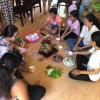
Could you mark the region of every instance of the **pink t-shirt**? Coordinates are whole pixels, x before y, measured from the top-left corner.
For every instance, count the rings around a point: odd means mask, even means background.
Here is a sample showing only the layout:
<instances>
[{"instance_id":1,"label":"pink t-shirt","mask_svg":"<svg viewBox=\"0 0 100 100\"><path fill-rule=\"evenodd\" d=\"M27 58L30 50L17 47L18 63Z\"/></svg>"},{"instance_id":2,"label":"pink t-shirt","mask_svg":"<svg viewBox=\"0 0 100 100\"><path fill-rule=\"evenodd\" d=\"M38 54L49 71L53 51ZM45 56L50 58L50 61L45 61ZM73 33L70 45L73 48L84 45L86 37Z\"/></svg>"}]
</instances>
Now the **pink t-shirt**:
<instances>
[{"instance_id":1,"label":"pink t-shirt","mask_svg":"<svg viewBox=\"0 0 100 100\"><path fill-rule=\"evenodd\" d=\"M74 29L73 33L74 33L78 36L80 33L80 24L78 20L77 20L73 23L71 19L71 18L70 16L67 22L68 25L71 31L72 30Z\"/></svg>"},{"instance_id":2,"label":"pink t-shirt","mask_svg":"<svg viewBox=\"0 0 100 100\"><path fill-rule=\"evenodd\" d=\"M53 19L49 16L48 15L47 22L50 23L54 23L59 26L61 24L62 20L60 16L58 14L55 19L56 20Z\"/></svg>"}]
</instances>

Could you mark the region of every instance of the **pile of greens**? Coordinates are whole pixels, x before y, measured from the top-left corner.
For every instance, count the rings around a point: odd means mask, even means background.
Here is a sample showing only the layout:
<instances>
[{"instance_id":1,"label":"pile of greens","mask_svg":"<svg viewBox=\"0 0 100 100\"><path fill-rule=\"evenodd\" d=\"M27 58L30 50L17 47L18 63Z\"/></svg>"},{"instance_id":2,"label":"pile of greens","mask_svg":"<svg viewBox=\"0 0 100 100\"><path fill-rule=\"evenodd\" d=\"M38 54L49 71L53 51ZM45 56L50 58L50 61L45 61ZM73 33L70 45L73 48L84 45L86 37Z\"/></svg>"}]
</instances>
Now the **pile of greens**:
<instances>
[{"instance_id":1,"label":"pile of greens","mask_svg":"<svg viewBox=\"0 0 100 100\"><path fill-rule=\"evenodd\" d=\"M14 42L14 45L15 43L18 47L19 46L23 47L25 44L25 42L22 38L18 37L17 37Z\"/></svg>"},{"instance_id":2,"label":"pile of greens","mask_svg":"<svg viewBox=\"0 0 100 100\"><path fill-rule=\"evenodd\" d=\"M99 2L96 0L91 0L89 8L95 11L100 11L100 2Z\"/></svg>"},{"instance_id":3,"label":"pile of greens","mask_svg":"<svg viewBox=\"0 0 100 100\"><path fill-rule=\"evenodd\" d=\"M49 64L46 68L46 72L48 76L55 79L60 77L62 74L62 70L54 67L50 65Z\"/></svg>"},{"instance_id":4,"label":"pile of greens","mask_svg":"<svg viewBox=\"0 0 100 100\"><path fill-rule=\"evenodd\" d=\"M96 3L94 6L94 7L96 11L100 11L100 3Z\"/></svg>"}]
</instances>

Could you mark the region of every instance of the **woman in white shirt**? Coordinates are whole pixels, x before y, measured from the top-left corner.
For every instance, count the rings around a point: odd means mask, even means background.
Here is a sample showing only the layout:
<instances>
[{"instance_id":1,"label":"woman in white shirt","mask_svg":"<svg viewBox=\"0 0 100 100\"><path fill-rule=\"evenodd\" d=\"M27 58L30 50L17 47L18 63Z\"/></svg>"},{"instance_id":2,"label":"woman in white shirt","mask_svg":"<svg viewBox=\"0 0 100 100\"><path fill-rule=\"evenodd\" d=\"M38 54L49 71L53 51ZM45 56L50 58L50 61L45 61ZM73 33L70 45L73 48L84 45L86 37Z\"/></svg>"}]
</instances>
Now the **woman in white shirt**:
<instances>
[{"instance_id":1,"label":"woman in white shirt","mask_svg":"<svg viewBox=\"0 0 100 100\"><path fill-rule=\"evenodd\" d=\"M87 62L87 66L84 65L84 69L73 69L73 70L69 72L69 77L73 79L87 81L96 81L100 79L100 31L96 31L98 32L95 32L91 35L91 39L90 44L95 48L93 53L91 55L88 62L88 60L87 59L88 64ZM74 52L74 54L80 54L78 52ZM84 55L83 58L85 57ZM82 63L84 64L84 62Z\"/></svg>"},{"instance_id":2,"label":"woman in white shirt","mask_svg":"<svg viewBox=\"0 0 100 100\"><path fill-rule=\"evenodd\" d=\"M84 17L84 25L82 29L81 33L77 42L74 48L73 47L73 51L75 51L79 49L83 49L86 48L90 47L90 41L89 43L91 35L95 32L100 30L100 23L98 19L93 15L95 14L90 13L88 14ZM82 48L80 48L80 47L81 47Z\"/></svg>"}]
</instances>

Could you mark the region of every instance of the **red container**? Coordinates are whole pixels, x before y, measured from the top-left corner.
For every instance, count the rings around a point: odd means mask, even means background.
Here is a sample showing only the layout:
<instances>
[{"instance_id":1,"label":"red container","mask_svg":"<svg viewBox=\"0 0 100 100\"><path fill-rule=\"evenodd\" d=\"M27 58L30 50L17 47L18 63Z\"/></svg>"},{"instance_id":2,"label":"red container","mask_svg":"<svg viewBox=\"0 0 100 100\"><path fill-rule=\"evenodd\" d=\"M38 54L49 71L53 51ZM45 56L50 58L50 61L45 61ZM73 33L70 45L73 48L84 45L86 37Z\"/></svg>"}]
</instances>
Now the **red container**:
<instances>
[{"instance_id":1,"label":"red container","mask_svg":"<svg viewBox=\"0 0 100 100\"><path fill-rule=\"evenodd\" d=\"M41 36L38 32L32 33L33 32L28 32L27 34L26 32L25 39L26 41L31 43L36 42L40 40ZM27 36L31 36L35 34L37 34L38 38L36 39L28 39Z\"/></svg>"}]
</instances>

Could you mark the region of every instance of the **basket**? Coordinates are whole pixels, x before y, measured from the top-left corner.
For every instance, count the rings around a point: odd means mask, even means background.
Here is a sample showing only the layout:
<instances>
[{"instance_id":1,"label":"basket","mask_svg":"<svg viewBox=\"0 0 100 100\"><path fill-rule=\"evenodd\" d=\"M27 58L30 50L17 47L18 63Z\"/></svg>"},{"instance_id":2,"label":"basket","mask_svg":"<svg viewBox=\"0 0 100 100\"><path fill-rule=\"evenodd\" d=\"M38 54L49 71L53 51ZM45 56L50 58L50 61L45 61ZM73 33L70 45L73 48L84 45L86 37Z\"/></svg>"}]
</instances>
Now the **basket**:
<instances>
[{"instance_id":1,"label":"basket","mask_svg":"<svg viewBox=\"0 0 100 100\"><path fill-rule=\"evenodd\" d=\"M68 67L74 67L75 63L74 59L70 57L65 57L62 62L63 62L64 65Z\"/></svg>"},{"instance_id":2,"label":"basket","mask_svg":"<svg viewBox=\"0 0 100 100\"><path fill-rule=\"evenodd\" d=\"M26 41L31 43L39 41L41 37L39 33L38 32L32 33L33 32L29 32L27 33L26 34L25 39Z\"/></svg>"}]
</instances>

